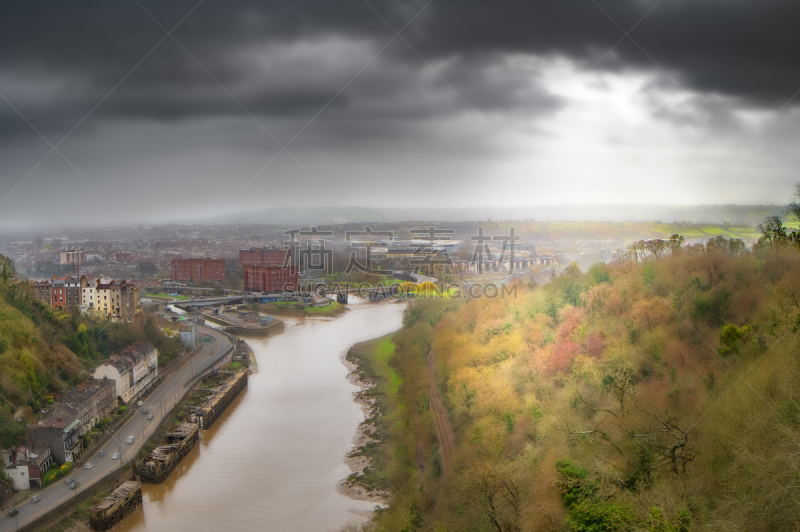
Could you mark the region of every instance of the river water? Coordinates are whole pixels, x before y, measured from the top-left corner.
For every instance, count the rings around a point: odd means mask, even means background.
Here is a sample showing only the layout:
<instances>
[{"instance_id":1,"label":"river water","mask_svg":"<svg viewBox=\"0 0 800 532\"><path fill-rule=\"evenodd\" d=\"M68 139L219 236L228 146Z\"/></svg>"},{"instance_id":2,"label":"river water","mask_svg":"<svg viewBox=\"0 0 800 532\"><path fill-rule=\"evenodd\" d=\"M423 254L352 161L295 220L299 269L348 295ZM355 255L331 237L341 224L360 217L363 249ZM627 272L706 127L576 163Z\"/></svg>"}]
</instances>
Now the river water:
<instances>
[{"instance_id":1,"label":"river water","mask_svg":"<svg viewBox=\"0 0 800 532\"><path fill-rule=\"evenodd\" d=\"M285 319L286 328L282 334L270 338L247 341L257 355L258 373L251 376L248 386L211 429L202 433L200 441L163 485L143 485L144 504L114 529L125 531L188 531L207 530L330 531L348 523L364 521L362 516L374 508L374 503L353 500L336 492L336 485L351 472L342 460L352 448L356 430L363 418L361 407L352 400L356 387L347 381L347 371L340 358L352 344L387 334L400 328L404 305L395 303L372 303L351 298L350 311L338 319Z\"/></svg>"}]
</instances>

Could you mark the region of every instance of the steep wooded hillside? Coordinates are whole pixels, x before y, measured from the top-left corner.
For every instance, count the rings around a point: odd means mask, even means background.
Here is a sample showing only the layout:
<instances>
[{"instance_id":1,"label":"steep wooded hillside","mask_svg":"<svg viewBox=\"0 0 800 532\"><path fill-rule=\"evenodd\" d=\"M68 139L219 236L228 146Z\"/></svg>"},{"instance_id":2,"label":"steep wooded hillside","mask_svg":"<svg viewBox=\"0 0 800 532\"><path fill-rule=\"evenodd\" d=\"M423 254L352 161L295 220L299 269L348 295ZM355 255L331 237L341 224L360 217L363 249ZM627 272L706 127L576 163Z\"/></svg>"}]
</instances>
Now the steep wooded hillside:
<instances>
[{"instance_id":1,"label":"steep wooded hillside","mask_svg":"<svg viewBox=\"0 0 800 532\"><path fill-rule=\"evenodd\" d=\"M595 265L586 273L573 266L542 287L519 285L516 298L468 301L416 301L408 307L404 329L395 335L396 353L391 361L404 381L400 391L409 414L398 434L416 431L414 438L396 439L385 450L390 459L383 475L396 494L389 508L375 517L375 530L487 531L556 530L585 531L793 530L800 527L798 492L800 431L800 256L791 245L760 244L753 253L738 242L719 238L702 245L666 247L655 254L645 249L625 254L616 263ZM445 402L457 441L452 474L445 478L431 414L425 360L434 355L436 383ZM420 487L414 449L420 440L425 447L427 463Z\"/></svg>"},{"instance_id":2,"label":"steep wooded hillside","mask_svg":"<svg viewBox=\"0 0 800 532\"><path fill-rule=\"evenodd\" d=\"M16 443L16 437L25 433L25 424L34 419L34 415L57 394L89 378L89 370L113 353L138 340L147 340L159 348L161 363L176 357L182 347L179 339L164 336L149 318L141 328L82 317L77 313L63 313L35 300L27 281L18 277L11 261L0 254L0 448Z\"/></svg>"}]
</instances>

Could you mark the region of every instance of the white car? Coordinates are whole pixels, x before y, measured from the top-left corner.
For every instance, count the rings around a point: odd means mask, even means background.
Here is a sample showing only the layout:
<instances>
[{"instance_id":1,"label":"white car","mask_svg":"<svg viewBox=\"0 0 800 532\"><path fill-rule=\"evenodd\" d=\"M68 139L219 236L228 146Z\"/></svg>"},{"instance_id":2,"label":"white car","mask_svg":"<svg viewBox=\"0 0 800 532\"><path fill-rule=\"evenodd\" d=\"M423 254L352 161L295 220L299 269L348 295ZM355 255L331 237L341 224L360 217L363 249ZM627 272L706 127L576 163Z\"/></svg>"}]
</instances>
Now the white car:
<instances>
[{"instance_id":1,"label":"white car","mask_svg":"<svg viewBox=\"0 0 800 532\"><path fill-rule=\"evenodd\" d=\"M88 463L84 465L85 469L92 469L93 467L93 463Z\"/></svg>"},{"instance_id":2,"label":"white car","mask_svg":"<svg viewBox=\"0 0 800 532\"><path fill-rule=\"evenodd\" d=\"M120 458L120 454L117 452L118 453L114 453L111 458L113 460L118 460Z\"/></svg>"},{"instance_id":3,"label":"white car","mask_svg":"<svg viewBox=\"0 0 800 532\"><path fill-rule=\"evenodd\" d=\"M133 435L129 435L126 439L126 443L130 445L132 445L134 441L134 437Z\"/></svg>"}]
</instances>

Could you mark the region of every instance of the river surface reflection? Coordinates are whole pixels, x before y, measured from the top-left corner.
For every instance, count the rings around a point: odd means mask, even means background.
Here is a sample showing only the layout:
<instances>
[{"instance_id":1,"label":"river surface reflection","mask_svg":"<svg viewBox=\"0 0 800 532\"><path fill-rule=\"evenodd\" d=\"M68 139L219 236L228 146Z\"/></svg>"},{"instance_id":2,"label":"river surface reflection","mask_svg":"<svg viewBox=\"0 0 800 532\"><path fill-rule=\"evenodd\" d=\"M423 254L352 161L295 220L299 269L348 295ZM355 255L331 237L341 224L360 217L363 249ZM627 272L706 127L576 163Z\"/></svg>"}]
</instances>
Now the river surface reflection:
<instances>
[{"instance_id":1,"label":"river surface reflection","mask_svg":"<svg viewBox=\"0 0 800 532\"><path fill-rule=\"evenodd\" d=\"M347 523L364 521L359 515L372 510L374 503L353 500L336 492L336 485L351 472L342 461L349 450L364 413L351 394L358 389L347 381L347 370L339 357L354 343L378 337L400 328L404 305L396 303L374 303L356 300L351 302L350 311L338 320L285 318L286 328L282 334L268 338L248 341L257 355L258 373L251 376L248 386L210 430L202 433L200 441L163 485L143 485L144 504L114 529L125 531L269 530L328 531Z\"/></svg>"}]
</instances>

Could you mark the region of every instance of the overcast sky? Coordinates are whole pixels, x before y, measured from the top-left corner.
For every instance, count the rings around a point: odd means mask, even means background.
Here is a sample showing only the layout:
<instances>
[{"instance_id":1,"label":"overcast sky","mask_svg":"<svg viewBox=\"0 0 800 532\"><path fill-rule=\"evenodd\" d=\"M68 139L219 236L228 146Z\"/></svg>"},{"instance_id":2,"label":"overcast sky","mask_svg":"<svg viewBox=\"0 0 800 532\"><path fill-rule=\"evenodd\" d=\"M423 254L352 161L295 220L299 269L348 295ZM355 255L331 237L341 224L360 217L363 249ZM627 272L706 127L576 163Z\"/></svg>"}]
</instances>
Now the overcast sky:
<instances>
[{"instance_id":1,"label":"overcast sky","mask_svg":"<svg viewBox=\"0 0 800 532\"><path fill-rule=\"evenodd\" d=\"M600 203L787 203L799 178L800 88L800 2L765 0L573 0L525 1L417 0L265 1L179 0L62 1L5 0L0 11L0 228L13 229L46 223L115 224L191 216L214 220L216 215L270 207L340 205L460 207Z\"/></svg>"}]
</instances>

